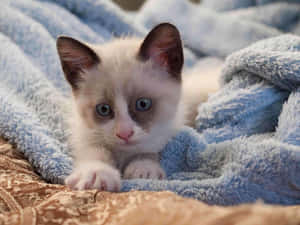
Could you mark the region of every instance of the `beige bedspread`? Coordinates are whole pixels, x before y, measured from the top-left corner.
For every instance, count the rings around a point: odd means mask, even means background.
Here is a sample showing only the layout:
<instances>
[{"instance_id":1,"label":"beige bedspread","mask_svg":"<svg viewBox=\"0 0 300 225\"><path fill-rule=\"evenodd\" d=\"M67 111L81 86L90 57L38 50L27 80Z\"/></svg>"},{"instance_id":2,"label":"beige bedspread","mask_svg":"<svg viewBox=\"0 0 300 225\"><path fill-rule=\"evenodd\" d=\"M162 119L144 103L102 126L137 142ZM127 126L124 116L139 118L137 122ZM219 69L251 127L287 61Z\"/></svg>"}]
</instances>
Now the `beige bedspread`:
<instances>
[{"instance_id":1,"label":"beige bedspread","mask_svg":"<svg viewBox=\"0 0 300 225\"><path fill-rule=\"evenodd\" d=\"M281 207L277 206L270 206L262 204L246 205L235 207L226 207L210 206L195 200L180 197L170 192L150 192L134 191L126 193L114 193L102 192L94 190L86 191L71 191L66 187L61 185L47 184L33 171L30 165L11 145L7 144L4 140L0 139L0 224L12 225L17 224L66 224L70 225L83 224L91 224L144 225L151 224L160 225L166 225L170 224L175 225L190 225L195 224L200 225L227 224L225 225L238 224L244 225L265 224L300 224L300 206Z\"/></svg>"}]
</instances>

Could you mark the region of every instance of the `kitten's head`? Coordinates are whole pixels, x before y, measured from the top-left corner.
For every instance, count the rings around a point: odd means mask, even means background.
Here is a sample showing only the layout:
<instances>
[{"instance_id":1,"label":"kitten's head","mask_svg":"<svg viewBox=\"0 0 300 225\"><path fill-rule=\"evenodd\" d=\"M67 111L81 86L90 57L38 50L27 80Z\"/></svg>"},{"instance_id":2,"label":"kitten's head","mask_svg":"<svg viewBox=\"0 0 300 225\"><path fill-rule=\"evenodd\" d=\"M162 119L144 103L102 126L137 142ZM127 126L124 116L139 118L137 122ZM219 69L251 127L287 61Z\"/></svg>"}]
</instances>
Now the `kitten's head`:
<instances>
[{"instance_id":1,"label":"kitten's head","mask_svg":"<svg viewBox=\"0 0 300 225\"><path fill-rule=\"evenodd\" d=\"M91 139L95 144L106 145L119 150L141 149L143 151L158 151L157 145L164 145L174 129L174 124L178 119L178 107L181 91L181 71L183 64L183 53L180 35L176 27L167 23L156 26L142 42L136 39L119 39L100 46L90 46L68 37L59 37L57 41L57 47L65 77L72 87L74 97L81 120L91 134Z\"/></svg>"}]
</instances>

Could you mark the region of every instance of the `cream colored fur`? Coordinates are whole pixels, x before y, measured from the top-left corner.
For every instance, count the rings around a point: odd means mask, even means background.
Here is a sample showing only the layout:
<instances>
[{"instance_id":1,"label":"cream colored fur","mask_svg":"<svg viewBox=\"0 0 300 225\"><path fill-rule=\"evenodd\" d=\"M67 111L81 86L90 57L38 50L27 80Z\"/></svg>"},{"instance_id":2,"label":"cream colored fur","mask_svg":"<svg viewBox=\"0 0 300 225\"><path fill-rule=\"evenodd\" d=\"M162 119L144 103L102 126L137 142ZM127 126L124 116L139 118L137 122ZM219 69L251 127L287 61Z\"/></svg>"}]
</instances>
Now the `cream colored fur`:
<instances>
[{"instance_id":1,"label":"cream colored fur","mask_svg":"<svg viewBox=\"0 0 300 225\"><path fill-rule=\"evenodd\" d=\"M185 117L185 123L186 125L194 127L195 119L198 113L197 109L199 105L207 100L209 96L217 91L220 87L219 81L219 77L221 72L222 65L222 61L220 61L216 64L210 65L211 66L201 67L197 68L192 71L188 71L183 77L182 96L182 104L184 105Z\"/></svg>"},{"instance_id":2,"label":"cream colored fur","mask_svg":"<svg viewBox=\"0 0 300 225\"><path fill-rule=\"evenodd\" d=\"M70 109L69 122L71 133L70 140L75 160L75 168L73 172L65 181L67 185L74 189L88 189L93 188L117 192L120 188L121 171L126 179L139 178L150 178L157 179L165 177L164 171L160 168L157 155L171 138L184 124L184 107L190 113L186 113L187 124L191 125L196 113L196 106L207 99L208 95L218 89L217 77L219 68L212 74L200 76L196 73L184 77L182 86L178 81L172 80L167 72L156 66L150 61L141 62L135 58L142 40L128 38L126 39L118 39L100 46L90 46L101 59L100 65L84 72L85 81L80 84L80 92L74 95L73 102ZM138 89L151 97L160 99L159 112L148 130L143 129L129 117L125 97L126 93ZM102 125L94 122L92 115L95 105L101 103L103 95L100 91L106 88L114 90L112 94L116 104L116 117ZM120 123L125 126L132 126L134 130L132 140L135 144L127 145L115 135L116 126ZM135 160L135 155L147 155L139 160Z\"/></svg>"}]
</instances>

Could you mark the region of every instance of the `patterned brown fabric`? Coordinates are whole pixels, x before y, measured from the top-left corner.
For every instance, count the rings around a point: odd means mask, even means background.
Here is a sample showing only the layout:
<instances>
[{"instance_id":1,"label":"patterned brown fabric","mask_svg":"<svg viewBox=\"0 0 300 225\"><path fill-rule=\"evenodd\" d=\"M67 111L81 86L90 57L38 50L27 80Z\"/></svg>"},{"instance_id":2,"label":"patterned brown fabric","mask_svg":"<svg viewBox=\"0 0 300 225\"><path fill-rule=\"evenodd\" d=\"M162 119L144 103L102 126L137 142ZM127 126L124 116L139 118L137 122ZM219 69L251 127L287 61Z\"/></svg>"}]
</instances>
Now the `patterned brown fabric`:
<instances>
[{"instance_id":1,"label":"patterned brown fabric","mask_svg":"<svg viewBox=\"0 0 300 225\"><path fill-rule=\"evenodd\" d=\"M100 192L95 190L85 191L72 191L61 185L47 184L33 171L29 163L10 145L0 139L0 224L14 225L17 224L45 224L49 225L60 224L73 225L82 224L99 225L103 224L130 225L146 225L151 224L160 225L165 225L169 224L176 225L190 225L195 224L200 225L239 224L243 225L250 224L276 224L278 225L289 224L293 225L300 224L300 206L286 207L267 206L262 204L246 205L235 207L225 207L209 206L195 200L186 199L169 192L144 192L136 191L125 193L114 193Z\"/></svg>"}]
</instances>

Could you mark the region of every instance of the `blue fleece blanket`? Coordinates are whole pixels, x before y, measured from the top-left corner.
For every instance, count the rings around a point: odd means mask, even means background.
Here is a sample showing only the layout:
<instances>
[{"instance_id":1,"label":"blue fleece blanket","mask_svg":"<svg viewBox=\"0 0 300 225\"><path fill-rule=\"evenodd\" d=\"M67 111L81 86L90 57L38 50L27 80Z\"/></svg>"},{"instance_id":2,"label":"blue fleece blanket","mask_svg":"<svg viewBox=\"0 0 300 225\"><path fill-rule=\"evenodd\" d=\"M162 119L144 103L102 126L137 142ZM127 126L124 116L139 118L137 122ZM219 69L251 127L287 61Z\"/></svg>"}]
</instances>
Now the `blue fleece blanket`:
<instances>
[{"instance_id":1,"label":"blue fleece blanket","mask_svg":"<svg viewBox=\"0 0 300 225\"><path fill-rule=\"evenodd\" d=\"M161 155L161 164L166 171L168 177L165 181L143 180L123 180L122 191L137 190L170 190L183 196L195 198L211 204L230 205L254 201L261 199L268 203L293 204L300 204L300 36L299 1L290 1L286 3L275 1L261 1L261 5L236 5L238 1L218 0L218 8L214 7L213 1L203 1L203 5L197 6L182 0L165 0L163 6L159 1L149 0L138 13L130 14L123 11L111 2L104 0L2 0L0 18L0 135L6 138L24 154L42 177L51 183L62 183L64 178L72 171L72 161L66 139L68 135L63 117L64 105L71 93L62 73L55 47L55 40L58 35L63 34L94 43L102 43L114 37L127 34L144 35L151 26L163 21L169 21L175 23L181 31L186 45L186 67L192 68L194 64L206 58L205 56L222 57L228 56L223 69L221 90L210 97L207 102L199 106L196 122L196 130L186 127L167 144ZM295 34L283 34L288 31Z\"/></svg>"}]
</instances>

